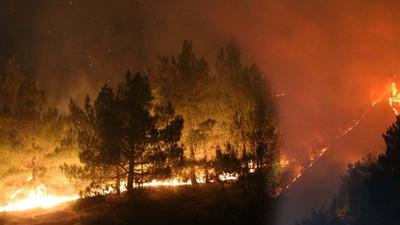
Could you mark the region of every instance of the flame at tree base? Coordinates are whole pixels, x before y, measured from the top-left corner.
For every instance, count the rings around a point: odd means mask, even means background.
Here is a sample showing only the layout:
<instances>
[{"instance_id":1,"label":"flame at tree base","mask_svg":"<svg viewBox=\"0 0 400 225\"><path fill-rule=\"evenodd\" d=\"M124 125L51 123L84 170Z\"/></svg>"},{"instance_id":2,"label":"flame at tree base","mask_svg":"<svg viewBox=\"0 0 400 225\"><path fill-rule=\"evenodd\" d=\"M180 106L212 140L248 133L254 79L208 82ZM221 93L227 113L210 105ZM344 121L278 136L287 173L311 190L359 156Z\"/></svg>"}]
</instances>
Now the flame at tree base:
<instances>
[{"instance_id":1,"label":"flame at tree base","mask_svg":"<svg viewBox=\"0 0 400 225\"><path fill-rule=\"evenodd\" d=\"M10 200L11 200L6 206L0 206L0 212L20 211L37 208L50 208L58 205L62 203L73 201L79 199L80 195L66 196L48 195L46 185L42 184L33 189L31 189L26 197L18 200L17 196L23 195L27 192L23 188L19 189L11 195ZM276 196L280 195L302 176L303 172L308 168L312 167L324 154L331 146L329 143L328 145L320 149L316 155L310 156L310 161L307 165L303 165L297 168L295 173L290 182L279 191ZM397 88L395 83L392 83L389 90L384 93L390 93L387 101L397 117L399 115L400 101L400 93ZM182 181L174 179L164 181L152 180L151 182L143 183L141 187L170 186L191 185L191 181ZM346 135L358 125L367 115L377 102L381 102L382 98L373 102L372 104L358 120L354 121L352 125L341 133L335 137L335 141ZM223 181L238 180L238 174L223 174L218 178ZM95 193L108 194L116 192L112 187L108 187ZM290 162L282 157L279 163L281 167L287 167ZM126 192L126 185L123 181L120 187L121 192ZM206 183L205 179L198 178L197 183ZM255 172L251 162L250 173ZM280 94L276 96L279 97L284 96L284 94ZM27 181L33 180L31 176ZM93 195L88 195L91 196L96 195L94 192Z\"/></svg>"},{"instance_id":2,"label":"flame at tree base","mask_svg":"<svg viewBox=\"0 0 400 225\"><path fill-rule=\"evenodd\" d=\"M37 208L51 208L56 206L62 203L73 201L79 199L80 195L66 196L48 195L46 186L42 184L33 189L33 188L29 191L29 195L25 197L26 192L23 188L19 189L13 193L10 197L10 202L4 206L0 206L0 212L20 211ZM146 182L140 185L143 187L171 186L192 185L191 181L182 181L176 179L168 180L161 181L157 180L153 180L150 182ZM108 186L96 191L88 195L90 196L111 194L116 192L116 190L110 186ZM238 180L238 175L227 173L219 176L220 180L225 181L234 180ZM125 192L127 191L126 182L121 182L120 191ZM206 183L205 179L197 178L197 183ZM32 178L28 178L28 182L29 180ZM19 196L25 196L23 197L17 197Z\"/></svg>"}]
</instances>

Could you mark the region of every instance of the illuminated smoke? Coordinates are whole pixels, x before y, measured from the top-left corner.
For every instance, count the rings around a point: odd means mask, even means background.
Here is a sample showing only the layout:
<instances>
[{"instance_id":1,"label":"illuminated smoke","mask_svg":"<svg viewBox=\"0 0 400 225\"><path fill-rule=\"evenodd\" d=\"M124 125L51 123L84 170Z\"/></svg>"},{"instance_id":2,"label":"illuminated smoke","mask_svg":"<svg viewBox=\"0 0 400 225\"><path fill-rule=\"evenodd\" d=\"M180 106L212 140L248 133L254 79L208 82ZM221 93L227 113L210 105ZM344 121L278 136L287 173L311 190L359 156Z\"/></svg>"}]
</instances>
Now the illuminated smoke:
<instances>
[{"instance_id":1,"label":"illuminated smoke","mask_svg":"<svg viewBox=\"0 0 400 225\"><path fill-rule=\"evenodd\" d=\"M314 155L309 156L309 164L297 167L297 168L294 174L294 177L289 183L279 194L283 193L287 189L295 182L300 178L306 169L312 167L315 163L317 161L323 156L325 152L331 148L332 144L328 144L328 145L324 147L317 151L317 155L313 154ZM395 83L391 83L391 87L389 90L385 90L384 96L389 96L387 99L388 103L391 107L397 117L399 115L397 110L400 106L400 94ZM345 136L357 126L358 126L361 121L365 118L376 104L377 102L386 101L386 99L380 99L382 100L377 100L373 102L371 106L355 121L353 123L350 127L345 130L334 139L334 142Z\"/></svg>"}]
</instances>

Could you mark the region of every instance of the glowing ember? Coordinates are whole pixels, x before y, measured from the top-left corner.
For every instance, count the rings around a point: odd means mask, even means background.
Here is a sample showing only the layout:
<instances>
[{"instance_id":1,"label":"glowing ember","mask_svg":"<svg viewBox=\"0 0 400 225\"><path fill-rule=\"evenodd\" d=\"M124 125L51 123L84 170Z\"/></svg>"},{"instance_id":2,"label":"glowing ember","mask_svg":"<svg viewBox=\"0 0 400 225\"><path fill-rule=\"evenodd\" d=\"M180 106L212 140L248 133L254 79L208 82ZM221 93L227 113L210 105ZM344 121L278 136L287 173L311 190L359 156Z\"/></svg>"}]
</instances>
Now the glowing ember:
<instances>
[{"instance_id":1,"label":"glowing ember","mask_svg":"<svg viewBox=\"0 0 400 225\"><path fill-rule=\"evenodd\" d=\"M78 199L79 197L78 195L70 196L60 196L48 195L46 187L42 184L35 189L31 189L29 195L25 198L20 200L12 201L17 197L15 196L21 195L25 192L23 188L18 190L12 194L10 198L11 202L4 206L0 206L0 212L9 211L20 211L35 208L48 208L53 207L61 203L62 203Z\"/></svg>"},{"instance_id":2,"label":"glowing ember","mask_svg":"<svg viewBox=\"0 0 400 225\"><path fill-rule=\"evenodd\" d=\"M150 182L145 182L140 184L136 183L134 185L138 187L140 186L143 187L147 187L168 186L173 186L192 185L192 182L190 180L184 181L176 179L164 180L156 180L154 179ZM104 195L113 193L117 193L114 187L110 186L104 186L96 190L88 195L90 196L94 196L100 194L100 195ZM219 176L219 177L221 181L228 181L237 180L238 178L238 174L234 173L230 174L231 173L225 173ZM127 191L127 182L125 181L121 181L120 190L121 193ZM202 184L206 183L206 179L203 177L197 177L196 179L197 183ZM210 183L214 182L214 180L209 180Z\"/></svg>"},{"instance_id":3,"label":"glowing ember","mask_svg":"<svg viewBox=\"0 0 400 225\"><path fill-rule=\"evenodd\" d=\"M233 180L237 180L238 178L238 174L233 174L235 173L231 174L227 173L219 176L220 180L224 181Z\"/></svg>"},{"instance_id":4,"label":"glowing ember","mask_svg":"<svg viewBox=\"0 0 400 225\"><path fill-rule=\"evenodd\" d=\"M276 97L281 97L285 96L285 93L279 93L281 94L276 94Z\"/></svg>"},{"instance_id":5,"label":"glowing ember","mask_svg":"<svg viewBox=\"0 0 400 225\"><path fill-rule=\"evenodd\" d=\"M295 173L293 180L285 187L286 188L280 191L282 192L278 193L278 195L280 194L285 190L289 188L301 175L302 177L302 172L303 168L300 166L298 167L297 167L295 172L294 175Z\"/></svg>"},{"instance_id":6,"label":"glowing ember","mask_svg":"<svg viewBox=\"0 0 400 225\"><path fill-rule=\"evenodd\" d=\"M143 185L144 187L159 186L176 186L187 185L191 185L191 181L183 181L175 180L176 179L172 180L162 181L152 180L151 182L145 183Z\"/></svg>"},{"instance_id":7,"label":"glowing ember","mask_svg":"<svg viewBox=\"0 0 400 225\"><path fill-rule=\"evenodd\" d=\"M287 160L283 155L279 162L279 165L283 168L284 168L289 164L289 160Z\"/></svg>"}]
</instances>

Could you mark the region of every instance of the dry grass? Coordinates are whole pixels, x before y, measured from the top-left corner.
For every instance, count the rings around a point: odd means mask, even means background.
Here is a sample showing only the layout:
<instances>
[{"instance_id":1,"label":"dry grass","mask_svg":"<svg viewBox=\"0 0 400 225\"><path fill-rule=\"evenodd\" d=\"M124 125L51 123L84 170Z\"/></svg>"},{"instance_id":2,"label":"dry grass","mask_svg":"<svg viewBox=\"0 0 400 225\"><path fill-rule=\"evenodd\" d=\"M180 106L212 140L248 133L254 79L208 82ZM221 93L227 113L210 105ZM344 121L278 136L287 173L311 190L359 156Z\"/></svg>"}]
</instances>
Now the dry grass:
<instances>
[{"instance_id":1,"label":"dry grass","mask_svg":"<svg viewBox=\"0 0 400 225\"><path fill-rule=\"evenodd\" d=\"M271 211L260 205L257 199L246 197L231 184L228 188L229 203L224 199L220 188L212 184L195 187L191 186L171 187L160 187L136 191L122 196L119 199L114 196L102 196L80 200L75 204L73 209L80 217L80 223L88 225L101 224L107 225L110 224L122 225L135 224L135 225L170 224L179 225L196 224L200 225L205 224L268 224L264 212Z\"/></svg>"}]
</instances>

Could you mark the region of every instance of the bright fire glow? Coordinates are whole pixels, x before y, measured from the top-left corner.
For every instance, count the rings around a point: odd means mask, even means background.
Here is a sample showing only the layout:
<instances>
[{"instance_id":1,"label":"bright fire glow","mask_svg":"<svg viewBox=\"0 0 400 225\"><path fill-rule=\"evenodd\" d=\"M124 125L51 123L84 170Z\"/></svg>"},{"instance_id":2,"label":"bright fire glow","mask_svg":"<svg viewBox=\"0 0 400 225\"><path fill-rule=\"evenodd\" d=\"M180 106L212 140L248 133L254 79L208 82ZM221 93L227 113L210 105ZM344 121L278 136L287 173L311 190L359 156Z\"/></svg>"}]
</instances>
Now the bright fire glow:
<instances>
[{"instance_id":1,"label":"bright fire glow","mask_svg":"<svg viewBox=\"0 0 400 225\"><path fill-rule=\"evenodd\" d=\"M23 187L14 192L10 197L10 202L5 206L0 206L0 212L9 211L20 211L35 208L50 208L62 203L75 200L79 198L79 195L67 196L48 195L46 185L42 184L26 192ZM315 154L309 155L309 162L307 165L299 166L295 170L293 179L289 183L278 195L291 186L294 182L300 178L306 169L312 167L317 160L322 157L325 152L332 146L328 144L327 146L322 148ZM399 115L398 110L400 107L400 94L395 83L391 83L390 95L388 98L388 102L395 114ZM172 186L191 185L191 181L182 181L175 179L162 181L152 180L151 182L143 183L143 187L168 186ZM371 106L367 109L365 113L348 128L338 135L336 136L335 141L346 135L358 125L366 116L378 101L374 101ZM219 177L221 181L238 180L238 174L224 174ZM97 191L97 193L104 194L109 194L116 191L113 187L108 187ZM290 161L283 157L282 158L279 163L282 168L288 166ZM255 166L252 161L248 163L250 173L254 172ZM120 190L125 193L126 189L126 182L121 182ZM199 177L196 182L201 183L205 183L205 179ZM286 94L282 93L275 96L280 98ZM31 181L33 177L28 177L26 181ZM23 198L17 196L25 196L28 196Z\"/></svg>"},{"instance_id":2,"label":"bright fire glow","mask_svg":"<svg viewBox=\"0 0 400 225\"><path fill-rule=\"evenodd\" d=\"M280 160L279 165L283 168L284 168L289 164L289 160L287 160L283 155Z\"/></svg>"},{"instance_id":3,"label":"bright fire glow","mask_svg":"<svg viewBox=\"0 0 400 225\"><path fill-rule=\"evenodd\" d=\"M388 100L390 105L397 116L398 115L399 115L398 111L399 110L395 109L400 107L400 94L397 88L395 83L392 83L391 88L391 95Z\"/></svg>"},{"instance_id":4,"label":"bright fire glow","mask_svg":"<svg viewBox=\"0 0 400 225\"><path fill-rule=\"evenodd\" d=\"M312 167L324 154L331 146L331 144L329 144L309 156L308 164L296 167L293 178L286 187L278 195L288 188L297 180L301 177L304 171L308 168ZM175 179L162 181L158 180L152 180L151 182L143 183L143 187L168 186L173 186L190 185L192 184L190 180L186 181L182 181ZM390 91L391 95L388 99L389 104L397 116L399 115L396 108L400 108L400 94L397 88L395 83L392 83ZM373 102L372 104L359 119L354 121L352 125L336 136L335 141L342 137L347 135L351 131L364 119L375 105L383 99L381 98ZM219 176L219 179L223 181L234 180L238 180L238 174L224 174ZM284 157L282 157L278 164L283 168L287 167L289 164L291 162ZM99 192L102 194L110 194L116 191L112 187L108 187ZM251 160L248 164L249 170L250 173L254 173L256 168L255 164ZM121 182L120 191L125 193L126 189L126 182ZM206 182L204 178L197 178L197 183L204 183ZM285 93L281 93L276 95L276 97L281 97L285 96ZM209 181L213 183L213 180ZM387 96L387 91L385 95Z\"/></svg>"},{"instance_id":5,"label":"bright fire glow","mask_svg":"<svg viewBox=\"0 0 400 225\"><path fill-rule=\"evenodd\" d=\"M0 212L11 211L21 211L29 209L38 208L50 208L62 203L71 201L79 199L79 195L68 196L64 196L48 195L47 190L45 185L41 184L34 189L33 188L29 191L29 195L25 197L24 195L27 193L24 188L19 189L13 193L10 197L10 202L5 206L0 206ZM174 186L191 185L191 180L185 181L178 180L176 179L162 181L156 180L149 182L142 183L143 187L170 186ZM98 194L104 195L117 192L112 186L106 187L105 186L95 191L91 196ZM237 180L239 175L226 173L219 176L222 181ZM122 181L120 187L120 192L127 192L126 181ZM206 183L205 179L197 178L197 183ZM27 181L32 180L32 178L28 178ZM24 197L17 197L22 196Z\"/></svg>"},{"instance_id":6,"label":"bright fire glow","mask_svg":"<svg viewBox=\"0 0 400 225\"><path fill-rule=\"evenodd\" d=\"M309 156L310 162L308 165L304 165L297 168L293 179L289 183L278 195L288 188L300 177L301 177L305 169L313 166L316 161L330 148L330 145L327 145L327 146L321 149L317 155L311 155ZM388 100L388 104L389 104L396 115L397 117L399 114L398 110L400 107L400 92L399 92L395 83L391 83L390 89L385 91L384 96L388 96L389 94ZM337 140L342 137L346 135L356 127L367 115L376 104L377 102L381 102L383 98L380 98L380 99L373 102L372 104L358 120L354 121L352 125L348 128L338 135L336 136L335 140Z\"/></svg>"},{"instance_id":7,"label":"bright fire glow","mask_svg":"<svg viewBox=\"0 0 400 225\"><path fill-rule=\"evenodd\" d=\"M69 196L62 196L48 195L46 187L42 184L35 189L31 189L28 196L26 198L18 200L13 200L19 195L23 195L25 192L23 188L18 190L11 195L10 199L11 201L5 206L0 206L0 212L9 211L20 211L28 209L37 208L50 208L62 203L75 200L79 198L79 195Z\"/></svg>"},{"instance_id":8,"label":"bright fire glow","mask_svg":"<svg viewBox=\"0 0 400 225\"><path fill-rule=\"evenodd\" d=\"M289 183L278 195L280 194L287 189L302 176L304 171L308 168L312 167L315 163L317 161L318 161L331 146L331 144L329 144L319 150L318 150L316 154L312 154L308 157L309 159L309 163L305 165L303 165L297 168L293 178ZM345 136L357 126L360 122L360 121L364 119L375 105L376 105L377 101L374 101L372 104L359 119L354 121L352 125L336 136L335 141L344 136Z\"/></svg>"},{"instance_id":9,"label":"bright fire glow","mask_svg":"<svg viewBox=\"0 0 400 225\"><path fill-rule=\"evenodd\" d=\"M276 94L276 97L281 97L285 96L285 93L279 93L281 94Z\"/></svg>"},{"instance_id":10,"label":"bright fire glow","mask_svg":"<svg viewBox=\"0 0 400 225\"><path fill-rule=\"evenodd\" d=\"M144 183L143 186L146 187L163 186L176 186L187 185L191 185L191 182L189 181L180 181L175 179L173 180L162 181L154 180L150 181L152 182Z\"/></svg>"}]
</instances>

